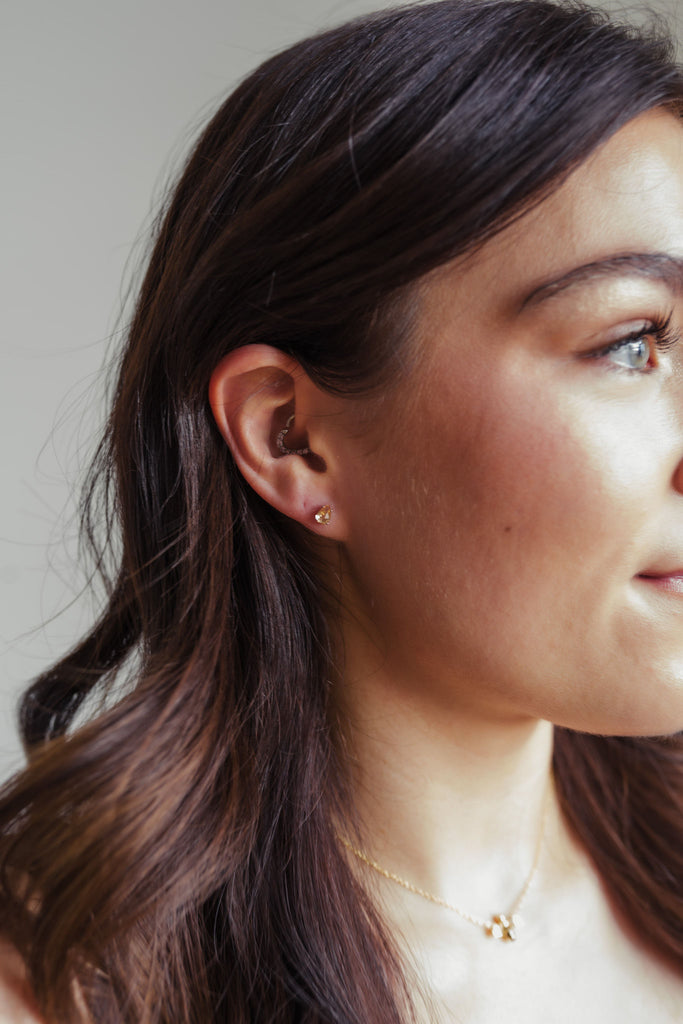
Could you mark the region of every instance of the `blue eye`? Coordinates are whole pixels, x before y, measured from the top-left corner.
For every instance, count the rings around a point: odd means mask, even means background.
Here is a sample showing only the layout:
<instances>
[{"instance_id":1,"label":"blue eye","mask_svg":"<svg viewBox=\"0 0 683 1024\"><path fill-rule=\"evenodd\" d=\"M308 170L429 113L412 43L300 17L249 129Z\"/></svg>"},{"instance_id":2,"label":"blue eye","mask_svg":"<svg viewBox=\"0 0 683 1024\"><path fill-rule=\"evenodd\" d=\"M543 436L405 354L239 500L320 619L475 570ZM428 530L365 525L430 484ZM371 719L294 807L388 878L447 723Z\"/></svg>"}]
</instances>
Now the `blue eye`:
<instances>
[{"instance_id":1,"label":"blue eye","mask_svg":"<svg viewBox=\"0 0 683 1024\"><path fill-rule=\"evenodd\" d=\"M616 369L639 373L645 373L658 368L658 354L677 344L681 338L671 327L672 315L662 321L648 323L618 340L596 351L588 353L588 357L607 362Z\"/></svg>"},{"instance_id":2,"label":"blue eye","mask_svg":"<svg viewBox=\"0 0 683 1024\"><path fill-rule=\"evenodd\" d=\"M604 356L616 365L631 370L645 370L650 363L652 352L646 336L625 340L610 348L604 352Z\"/></svg>"}]
</instances>

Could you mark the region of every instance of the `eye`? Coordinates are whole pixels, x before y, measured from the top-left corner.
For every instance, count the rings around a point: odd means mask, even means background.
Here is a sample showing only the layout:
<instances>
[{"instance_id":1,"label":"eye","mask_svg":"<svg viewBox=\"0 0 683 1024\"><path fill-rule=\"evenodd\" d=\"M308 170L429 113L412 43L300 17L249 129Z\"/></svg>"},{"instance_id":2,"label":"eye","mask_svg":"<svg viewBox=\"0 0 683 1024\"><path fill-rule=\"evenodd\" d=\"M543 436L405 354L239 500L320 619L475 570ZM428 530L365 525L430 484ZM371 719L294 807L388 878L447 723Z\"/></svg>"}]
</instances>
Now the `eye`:
<instances>
[{"instance_id":1,"label":"eye","mask_svg":"<svg viewBox=\"0 0 683 1024\"><path fill-rule=\"evenodd\" d=\"M658 354L678 343L679 335L671 329L672 316L657 322L650 321L643 324L623 337L598 350L588 353L588 357L606 362L616 369L639 373L646 373L656 369L659 364Z\"/></svg>"},{"instance_id":2,"label":"eye","mask_svg":"<svg viewBox=\"0 0 683 1024\"><path fill-rule=\"evenodd\" d=\"M650 364L653 357L653 346L646 335L640 337L622 341L602 353L612 364L631 370L646 370Z\"/></svg>"}]
</instances>

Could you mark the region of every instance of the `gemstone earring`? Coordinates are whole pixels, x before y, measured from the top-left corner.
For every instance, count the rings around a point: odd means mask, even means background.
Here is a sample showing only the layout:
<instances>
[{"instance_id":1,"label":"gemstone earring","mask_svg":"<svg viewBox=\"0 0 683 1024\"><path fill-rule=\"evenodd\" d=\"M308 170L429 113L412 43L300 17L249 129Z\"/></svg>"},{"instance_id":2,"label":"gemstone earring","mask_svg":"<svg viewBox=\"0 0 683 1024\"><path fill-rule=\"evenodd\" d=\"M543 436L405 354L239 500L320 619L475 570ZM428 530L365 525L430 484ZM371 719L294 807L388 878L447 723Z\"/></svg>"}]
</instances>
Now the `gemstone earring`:
<instances>
[{"instance_id":1,"label":"gemstone earring","mask_svg":"<svg viewBox=\"0 0 683 1024\"><path fill-rule=\"evenodd\" d=\"M298 449L290 449L285 444L285 438L289 431L291 424L295 417L293 413L287 421L285 427L279 431L276 437L276 446L281 454L286 455L306 455L311 454L310 449L306 447Z\"/></svg>"}]
</instances>

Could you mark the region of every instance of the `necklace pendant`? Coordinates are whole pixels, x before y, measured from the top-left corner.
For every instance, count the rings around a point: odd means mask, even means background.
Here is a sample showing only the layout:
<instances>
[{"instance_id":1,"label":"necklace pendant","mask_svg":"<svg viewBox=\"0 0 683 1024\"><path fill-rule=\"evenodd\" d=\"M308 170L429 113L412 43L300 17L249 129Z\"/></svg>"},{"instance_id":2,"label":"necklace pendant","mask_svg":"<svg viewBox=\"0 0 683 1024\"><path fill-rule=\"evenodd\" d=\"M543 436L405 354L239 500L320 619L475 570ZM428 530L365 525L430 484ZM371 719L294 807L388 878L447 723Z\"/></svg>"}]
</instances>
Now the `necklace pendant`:
<instances>
[{"instance_id":1,"label":"necklace pendant","mask_svg":"<svg viewBox=\"0 0 683 1024\"><path fill-rule=\"evenodd\" d=\"M516 932L517 914L510 917L504 914L498 914L493 916L490 922L486 927L486 931L489 936L504 942L512 942L516 940L517 936Z\"/></svg>"}]
</instances>

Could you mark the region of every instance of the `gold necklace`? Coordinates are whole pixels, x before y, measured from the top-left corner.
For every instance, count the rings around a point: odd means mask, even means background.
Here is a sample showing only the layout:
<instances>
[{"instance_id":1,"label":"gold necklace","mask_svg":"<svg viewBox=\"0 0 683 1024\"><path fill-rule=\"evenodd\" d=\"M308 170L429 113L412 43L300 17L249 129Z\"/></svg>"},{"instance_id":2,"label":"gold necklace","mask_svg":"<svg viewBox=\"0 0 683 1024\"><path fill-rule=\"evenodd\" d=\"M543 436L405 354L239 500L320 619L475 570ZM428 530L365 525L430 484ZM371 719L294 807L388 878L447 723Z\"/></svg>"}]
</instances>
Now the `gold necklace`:
<instances>
[{"instance_id":1,"label":"gold necklace","mask_svg":"<svg viewBox=\"0 0 683 1024\"><path fill-rule=\"evenodd\" d=\"M549 784L544 795L541 817L532 866L522 887L507 913L499 913L487 918L477 916L417 886L385 868L351 843L343 836L339 836L340 841L359 860L382 876L430 902L453 912L465 921L483 929L486 935L504 942L514 942L517 937L517 929L521 923L520 912L537 872L544 838L548 804Z\"/></svg>"}]
</instances>

